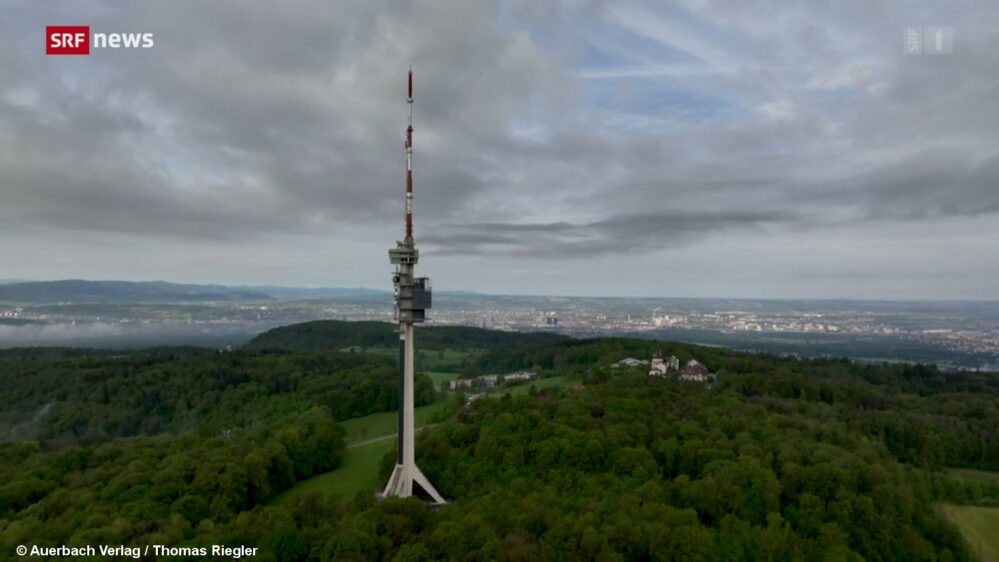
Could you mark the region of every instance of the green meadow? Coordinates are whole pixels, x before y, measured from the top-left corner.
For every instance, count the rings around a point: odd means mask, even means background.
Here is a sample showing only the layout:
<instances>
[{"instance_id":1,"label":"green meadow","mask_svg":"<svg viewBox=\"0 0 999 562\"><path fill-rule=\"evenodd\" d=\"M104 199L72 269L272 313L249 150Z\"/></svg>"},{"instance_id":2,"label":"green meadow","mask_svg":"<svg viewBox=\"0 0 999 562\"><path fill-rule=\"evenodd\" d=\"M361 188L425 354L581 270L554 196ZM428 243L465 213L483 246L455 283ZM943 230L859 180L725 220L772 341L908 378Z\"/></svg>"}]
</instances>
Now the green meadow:
<instances>
[{"instance_id":1,"label":"green meadow","mask_svg":"<svg viewBox=\"0 0 999 562\"><path fill-rule=\"evenodd\" d=\"M965 505L943 504L941 508L945 516L958 527L962 535L982 562L999 562L999 508Z\"/></svg>"},{"instance_id":2,"label":"green meadow","mask_svg":"<svg viewBox=\"0 0 999 562\"><path fill-rule=\"evenodd\" d=\"M300 482L276 497L272 503L279 504L287 500L295 494L316 492L324 495L339 494L347 498L366 488L374 490L380 461L385 454L395 450L395 439L387 439L347 449L341 466L337 469Z\"/></svg>"}]
</instances>

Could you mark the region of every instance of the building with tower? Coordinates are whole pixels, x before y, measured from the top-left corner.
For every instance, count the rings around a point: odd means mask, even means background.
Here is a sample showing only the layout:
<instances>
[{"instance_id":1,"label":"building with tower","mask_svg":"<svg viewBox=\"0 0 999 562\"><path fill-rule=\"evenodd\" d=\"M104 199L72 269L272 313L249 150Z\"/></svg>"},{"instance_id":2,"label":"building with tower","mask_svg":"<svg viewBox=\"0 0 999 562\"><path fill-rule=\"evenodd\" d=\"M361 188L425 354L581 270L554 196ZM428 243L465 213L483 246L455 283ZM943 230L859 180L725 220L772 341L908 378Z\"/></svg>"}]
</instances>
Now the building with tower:
<instances>
[{"instance_id":1,"label":"building with tower","mask_svg":"<svg viewBox=\"0 0 999 562\"><path fill-rule=\"evenodd\" d=\"M650 363L649 375L656 376L666 376L672 373L677 373L679 370L679 360L676 356L663 357L661 350L657 349L654 353Z\"/></svg>"}]
</instances>

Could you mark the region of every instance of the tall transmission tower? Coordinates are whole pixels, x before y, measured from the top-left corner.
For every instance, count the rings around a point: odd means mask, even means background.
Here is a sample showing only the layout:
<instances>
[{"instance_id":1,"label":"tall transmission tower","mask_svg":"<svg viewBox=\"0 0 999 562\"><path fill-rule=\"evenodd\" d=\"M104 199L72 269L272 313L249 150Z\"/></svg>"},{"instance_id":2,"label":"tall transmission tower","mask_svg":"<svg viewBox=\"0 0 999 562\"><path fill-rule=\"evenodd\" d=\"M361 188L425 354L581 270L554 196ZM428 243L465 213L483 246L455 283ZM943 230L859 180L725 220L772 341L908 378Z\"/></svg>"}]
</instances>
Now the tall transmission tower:
<instances>
[{"instance_id":1,"label":"tall transmission tower","mask_svg":"<svg viewBox=\"0 0 999 562\"><path fill-rule=\"evenodd\" d=\"M411 69L408 76L408 94L409 118L405 142L407 171L406 178L406 202L405 239L389 250L390 263L397 266L393 278L395 293L395 311L399 324L400 346L400 358L398 443L396 464L392 474L380 496L408 497L414 495L414 484L418 485L435 504L447 503L416 465L414 442L414 324L425 322L426 310L431 308L432 293L428 277L414 277L414 268L419 256L413 236L413 181L412 176L413 130L412 122L413 106L413 77Z\"/></svg>"}]
</instances>

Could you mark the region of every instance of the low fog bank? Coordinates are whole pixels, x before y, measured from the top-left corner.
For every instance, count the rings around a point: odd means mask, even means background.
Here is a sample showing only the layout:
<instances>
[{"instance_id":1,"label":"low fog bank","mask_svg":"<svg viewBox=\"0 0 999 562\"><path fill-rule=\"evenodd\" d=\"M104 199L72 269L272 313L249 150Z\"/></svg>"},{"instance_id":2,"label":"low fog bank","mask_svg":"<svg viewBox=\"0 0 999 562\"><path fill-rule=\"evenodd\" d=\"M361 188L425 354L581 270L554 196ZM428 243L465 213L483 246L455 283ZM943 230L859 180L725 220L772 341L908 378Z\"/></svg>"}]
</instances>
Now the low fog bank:
<instances>
[{"instance_id":1,"label":"low fog bank","mask_svg":"<svg viewBox=\"0 0 999 562\"><path fill-rule=\"evenodd\" d=\"M89 323L37 323L21 325L0 325L0 348L25 347L47 347L52 346L106 348L116 349L146 347L164 345L193 345L211 347L239 346L243 344L256 335L277 325L241 325L209 326L174 323L130 324L93 322Z\"/></svg>"}]
</instances>

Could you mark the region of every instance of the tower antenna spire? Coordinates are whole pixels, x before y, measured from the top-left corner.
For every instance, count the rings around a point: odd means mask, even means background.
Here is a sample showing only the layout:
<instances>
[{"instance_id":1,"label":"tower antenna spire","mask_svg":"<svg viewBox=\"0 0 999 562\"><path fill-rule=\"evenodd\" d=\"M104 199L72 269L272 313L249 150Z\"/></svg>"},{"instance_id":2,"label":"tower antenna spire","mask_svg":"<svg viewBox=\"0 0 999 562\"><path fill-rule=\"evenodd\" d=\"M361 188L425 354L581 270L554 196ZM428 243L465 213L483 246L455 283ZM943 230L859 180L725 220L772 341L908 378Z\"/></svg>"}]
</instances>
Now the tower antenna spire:
<instances>
[{"instance_id":1,"label":"tower antenna spire","mask_svg":"<svg viewBox=\"0 0 999 562\"><path fill-rule=\"evenodd\" d=\"M395 312L399 325L400 352L399 357L399 407L397 461L389 481L378 496L382 498L389 496L406 497L414 495L415 483L434 506L447 503L415 464L415 442L414 375L415 355L414 324L426 321L426 311L431 308L432 294L429 278L415 276L414 269L419 257L413 236L412 206L413 198L412 165L413 141L412 137L413 77L411 68L408 77L408 93L409 119L405 140L407 170L406 193L406 238L389 251L390 262L396 266L393 280L395 287Z\"/></svg>"},{"instance_id":2,"label":"tower antenna spire","mask_svg":"<svg viewBox=\"0 0 999 562\"><path fill-rule=\"evenodd\" d=\"M408 93L407 100L409 112L408 124L405 143L406 151L407 172L406 179L406 236L407 240L412 240L413 234L413 219L412 215L413 205L413 188L412 167L413 145L413 75L411 66L408 75Z\"/></svg>"}]
</instances>

